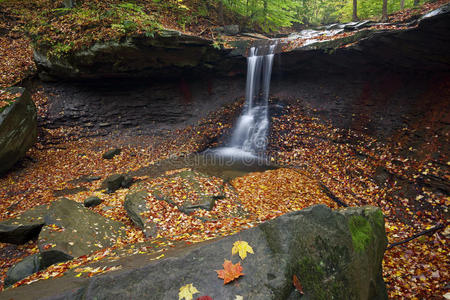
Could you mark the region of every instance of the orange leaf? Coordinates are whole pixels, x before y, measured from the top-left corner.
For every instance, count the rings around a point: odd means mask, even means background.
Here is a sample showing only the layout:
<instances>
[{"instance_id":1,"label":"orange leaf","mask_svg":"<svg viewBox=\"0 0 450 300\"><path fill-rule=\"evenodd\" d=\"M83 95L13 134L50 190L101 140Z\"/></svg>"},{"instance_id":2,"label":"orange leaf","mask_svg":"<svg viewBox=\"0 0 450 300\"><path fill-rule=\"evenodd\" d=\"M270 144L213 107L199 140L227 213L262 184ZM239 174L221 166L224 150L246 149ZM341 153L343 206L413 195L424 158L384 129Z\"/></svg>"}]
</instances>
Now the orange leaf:
<instances>
[{"instance_id":1,"label":"orange leaf","mask_svg":"<svg viewBox=\"0 0 450 300\"><path fill-rule=\"evenodd\" d=\"M223 265L224 269L222 270L215 270L218 274L218 278L224 279L224 284L226 284L236 279L245 274L242 273L243 268L240 264L240 262L236 263L238 264L233 265L231 261L227 260L225 260Z\"/></svg>"},{"instance_id":2,"label":"orange leaf","mask_svg":"<svg viewBox=\"0 0 450 300\"><path fill-rule=\"evenodd\" d=\"M302 295L304 294L301 283L300 282L297 276L294 273L293 278L293 283L297 291Z\"/></svg>"}]
</instances>

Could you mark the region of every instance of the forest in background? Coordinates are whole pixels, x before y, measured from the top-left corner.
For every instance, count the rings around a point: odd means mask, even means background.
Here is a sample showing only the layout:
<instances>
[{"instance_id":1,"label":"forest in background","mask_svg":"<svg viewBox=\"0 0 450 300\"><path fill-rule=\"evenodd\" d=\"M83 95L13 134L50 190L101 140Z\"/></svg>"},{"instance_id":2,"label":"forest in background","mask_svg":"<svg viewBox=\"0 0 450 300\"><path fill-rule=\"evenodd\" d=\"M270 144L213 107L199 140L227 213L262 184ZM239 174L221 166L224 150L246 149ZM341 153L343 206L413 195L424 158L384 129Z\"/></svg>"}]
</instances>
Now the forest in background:
<instances>
[{"instance_id":1,"label":"forest in background","mask_svg":"<svg viewBox=\"0 0 450 300\"><path fill-rule=\"evenodd\" d=\"M276 30L281 27L288 27L297 24L302 24L306 27L342 22L355 21L361 19L374 19L387 21L387 15L396 12L400 10L414 7L429 1L407 0L301 0L217 0L219 5L223 5L230 10L246 18L249 22L260 26L263 31L271 31Z\"/></svg>"}]
</instances>

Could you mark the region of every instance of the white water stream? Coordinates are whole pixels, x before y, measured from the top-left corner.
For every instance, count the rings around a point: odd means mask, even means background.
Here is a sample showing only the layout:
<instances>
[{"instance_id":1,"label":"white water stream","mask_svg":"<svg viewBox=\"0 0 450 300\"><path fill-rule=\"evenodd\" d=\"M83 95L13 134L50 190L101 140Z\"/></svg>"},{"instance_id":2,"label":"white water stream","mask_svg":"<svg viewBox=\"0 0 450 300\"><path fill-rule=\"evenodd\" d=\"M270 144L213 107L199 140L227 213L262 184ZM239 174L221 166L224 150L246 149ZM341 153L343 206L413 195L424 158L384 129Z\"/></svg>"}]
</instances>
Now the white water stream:
<instances>
[{"instance_id":1,"label":"white water stream","mask_svg":"<svg viewBox=\"0 0 450 300\"><path fill-rule=\"evenodd\" d=\"M228 147L216 149L218 153L228 156L251 157L264 153L267 145L267 137L269 126L269 121L268 102L274 52L276 45L271 45L267 55L258 55L258 49L253 47L249 51L249 55L247 59L248 68L247 70L246 93L246 102L243 111L236 124Z\"/></svg>"}]
</instances>

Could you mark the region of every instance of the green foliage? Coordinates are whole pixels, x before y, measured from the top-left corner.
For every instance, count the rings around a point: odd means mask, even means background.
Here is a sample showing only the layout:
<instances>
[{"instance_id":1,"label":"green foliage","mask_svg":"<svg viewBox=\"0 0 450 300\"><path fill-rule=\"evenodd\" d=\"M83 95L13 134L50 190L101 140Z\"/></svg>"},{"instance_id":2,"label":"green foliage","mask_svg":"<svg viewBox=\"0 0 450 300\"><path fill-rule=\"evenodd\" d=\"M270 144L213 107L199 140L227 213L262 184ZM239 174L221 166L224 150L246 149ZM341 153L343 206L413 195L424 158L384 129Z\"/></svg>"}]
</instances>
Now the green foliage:
<instances>
[{"instance_id":1,"label":"green foliage","mask_svg":"<svg viewBox=\"0 0 450 300\"><path fill-rule=\"evenodd\" d=\"M295 23L299 23L307 25L318 25L351 21L353 10L353 0L213 0L216 2L222 2L224 6L235 13L247 18L250 23L258 26L265 31L270 31L278 29L280 27L290 26ZM359 19L380 19L382 12L382 6L383 0L359 0L357 6ZM400 0L388 0L388 14L400 11ZM414 0L405 0L404 9L413 7Z\"/></svg>"},{"instance_id":2,"label":"green foliage","mask_svg":"<svg viewBox=\"0 0 450 300\"><path fill-rule=\"evenodd\" d=\"M365 250L371 239L373 234L373 231L371 226L367 219L361 216L354 216L349 219L349 227L352 237L353 245L356 251L361 251Z\"/></svg>"}]
</instances>

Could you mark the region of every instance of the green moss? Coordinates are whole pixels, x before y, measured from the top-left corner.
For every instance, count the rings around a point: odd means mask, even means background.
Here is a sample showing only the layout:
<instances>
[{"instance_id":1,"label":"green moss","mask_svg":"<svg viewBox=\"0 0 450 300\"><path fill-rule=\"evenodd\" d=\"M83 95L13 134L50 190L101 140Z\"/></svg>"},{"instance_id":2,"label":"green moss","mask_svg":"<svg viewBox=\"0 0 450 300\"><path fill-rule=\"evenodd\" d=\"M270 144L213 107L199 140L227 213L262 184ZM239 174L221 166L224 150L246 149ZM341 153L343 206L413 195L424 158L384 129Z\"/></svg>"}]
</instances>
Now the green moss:
<instances>
[{"instance_id":1,"label":"green moss","mask_svg":"<svg viewBox=\"0 0 450 300\"><path fill-rule=\"evenodd\" d=\"M377 210L376 212L370 215L370 218L371 220L377 227L384 228L384 216L381 210Z\"/></svg>"},{"instance_id":2,"label":"green moss","mask_svg":"<svg viewBox=\"0 0 450 300\"><path fill-rule=\"evenodd\" d=\"M320 265L316 263L310 258L305 257L299 261L299 275L298 277L303 287L304 291L310 295L312 299L324 300L331 299L330 294L324 286L323 281L325 277L325 273Z\"/></svg>"},{"instance_id":3,"label":"green moss","mask_svg":"<svg viewBox=\"0 0 450 300\"><path fill-rule=\"evenodd\" d=\"M349 220L349 227L352 237L353 245L355 250L360 251L365 250L371 239L373 232L372 227L367 219L361 216L352 216Z\"/></svg>"}]
</instances>

